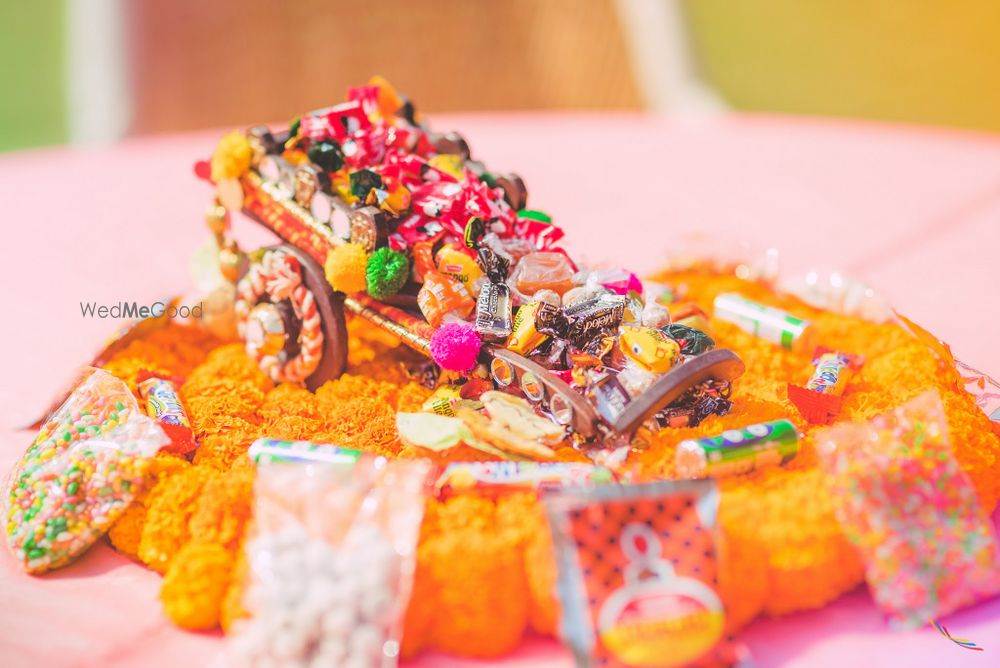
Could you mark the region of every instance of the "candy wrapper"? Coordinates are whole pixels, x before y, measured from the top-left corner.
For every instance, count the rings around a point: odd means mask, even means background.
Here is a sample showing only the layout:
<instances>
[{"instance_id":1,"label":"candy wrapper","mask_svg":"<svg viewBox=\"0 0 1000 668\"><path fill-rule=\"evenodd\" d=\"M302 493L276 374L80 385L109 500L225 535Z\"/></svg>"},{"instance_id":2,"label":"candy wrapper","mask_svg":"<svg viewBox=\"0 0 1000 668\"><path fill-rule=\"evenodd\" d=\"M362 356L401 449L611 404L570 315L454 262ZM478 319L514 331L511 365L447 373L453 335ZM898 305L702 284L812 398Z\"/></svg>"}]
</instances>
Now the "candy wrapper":
<instances>
[{"instance_id":1,"label":"candy wrapper","mask_svg":"<svg viewBox=\"0 0 1000 668\"><path fill-rule=\"evenodd\" d=\"M717 436L685 440L678 444L675 457L675 467L679 476L684 478L721 477L746 473L767 465L782 465L796 456L799 450L799 437L796 429L790 421L783 419L770 422L750 425L744 428L727 430Z\"/></svg>"},{"instance_id":2,"label":"candy wrapper","mask_svg":"<svg viewBox=\"0 0 1000 668\"><path fill-rule=\"evenodd\" d=\"M25 570L32 573L41 573L67 564L87 549L104 534L142 490L150 459L168 440L162 428L140 410L134 397L124 382L101 370L93 369L72 392L66 402L47 419L38 435L14 469L7 494L6 523L8 545Z\"/></svg>"},{"instance_id":3,"label":"candy wrapper","mask_svg":"<svg viewBox=\"0 0 1000 668\"><path fill-rule=\"evenodd\" d=\"M840 412L843 393L854 371L862 365L863 359L857 356L819 348L816 352L817 357L813 362L815 369L804 387L789 383L787 388L789 400L797 407L804 418L815 424L831 424Z\"/></svg>"},{"instance_id":4,"label":"candy wrapper","mask_svg":"<svg viewBox=\"0 0 1000 668\"><path fill-rule=\"evenodd\" d=\"M140 397L145 403L146 413L158 421L171 441L163 450L183 455L194 451L198 445L195 439L190 422L181 401L178 390L179 381L144 370L140 370L137 377L137 390Z\"/></svg>"},{"instance_id":5,"label":"candy wrapper","mask_svg":"<svg viewBox=\"0 0 1000 668\"><path fill-rule=\"evenodd\" d=\"M992 525L978 501L974 488L951 454L946 421L940 397L931 390L888 413L865 423L843 424L826 429L815 437L821 462L828 474L831 491L836 497L836 513L847 537L858 549L864 561L868 585L875 600L895 628L914 628L1000 592L1000 550Z\"/></svg>"},{"instance_id":6,"label":"candy wrapper","mask_svg":"<svg viewBox=\"0 0 1000 668\"><path fill-rule=\"evenodd\" d=\"M715 588L719 569L715 534L718 493L714 484L706 481L665 482L637 485L568 489L543 496L554 540L558 571L558 587L563 615L561 631L579 666L629 667L634 666L717 666L738 665L745 660L745 651L727 637L725 611Z\"/></svg>"},{"instance_id":7,"label":"candy wrapper","mask_svg":"<svg viewBox=\"0 0 1000 668\"><path fill-rule=\"evenodd\" d=\"M278 462L331 463L348 463L353 462L361 456L361 451L337 446L332 444L316 443L308 441L294 441L270 438L260 438L253 442L248 450L248 455L255 464Z\"/></svg>"},{"instance_id":8,"label":"candy wrapper","mask_svg":"<svg viewBox=\"0 0 1000 668\"><path fill-rule=\"evenodd\" d=\"M412 584L417 539L431 466L422 460L391 460L362 454L357 460L323 464L261 462L258 467L252 532L245 546L249 572L243 603L251 617L236 627L229 653L230 666L295 665L386 667L397 665L402 620Z\"/></svg>"},{"instance_id":9,"label":"candy wrapper","mask_svg":"<svg viewBox=\"0 0 1000 668\"><path fill-rule=\"evenodd\" d=\"M610 484L615 481L615 474L608 468L582 463L556 462L456 462L448 465L438 478L435 487L441 496L472 490L482 493L491 492L500 493L525 489L545 491L561 489L569 486Z\"/></svg>"}]
</instances>

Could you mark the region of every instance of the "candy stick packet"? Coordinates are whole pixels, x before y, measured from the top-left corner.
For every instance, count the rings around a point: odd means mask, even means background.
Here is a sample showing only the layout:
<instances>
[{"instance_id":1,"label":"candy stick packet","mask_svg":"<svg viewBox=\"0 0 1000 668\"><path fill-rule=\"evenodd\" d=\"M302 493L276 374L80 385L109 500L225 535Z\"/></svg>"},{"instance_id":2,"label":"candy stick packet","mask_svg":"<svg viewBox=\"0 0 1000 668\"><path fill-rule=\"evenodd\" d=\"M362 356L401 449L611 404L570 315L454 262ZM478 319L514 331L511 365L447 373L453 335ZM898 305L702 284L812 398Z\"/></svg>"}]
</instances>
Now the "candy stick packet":
<instances>
[{"instance_id":1,"label":"candy stick packet","mask_svg":"<svg viewBox=\"0 0 1000 668\"><path fill-rule=\"evenodd\" d=\"M712 480L666 481L634 485L568 488L542 496L553 535L558 572L558 589L562 612L561 631L579 666L633 667L718 666L744 665L749 659L745 649L727 635L725 610L718 594L718 560L716 537L717 488Z\"/></svg>"},{"instance_id":2,"label":"candy stick packet","mask_svg":"<svg viewBox=\"0 0 1000 668\"><path fill-rule=\"evenodd\" d=\"M836 515L848 539L857 547L865 565L866 578L873 597L893 628L912 628L1000 593L1000 550L995 532L970 482L954 458L949 445L946 419L939 394L929 390L890 412L863 423L840 424L816 434L817 450L835 501Z\"/></svg>"},{"instance_id":3,"label":"candy stick packet","mask_svg":"<svg viewBox=\"0 0 1000 668\"><path fill-rule=\"evenodd\" d=\"M303 665L387 667L396 665L404 615L412 583L418 535L432 466L425 460L389 460L364 453L352 461L348 458L336 462L258 461L253 522L245 549L249 566L243 604L252 617L238 623L228 653L229 665Z\"/></svg>"},{"instance_id":4,"label":"candy stick packet","mask_svg":"<svg viewBox=\"0 0 1000 668\"><path fill-rule=\"evenodd\" d=\"M143 488L150 459L169 439L159 425L140 410L132 393L124 382L103 370L89 369L61 406L48 417L34 441L13 469L5 496L6 540L15 557L27 572L41 573L67 564L86 550L106 532Z\"/></svg>"}]
</instances>

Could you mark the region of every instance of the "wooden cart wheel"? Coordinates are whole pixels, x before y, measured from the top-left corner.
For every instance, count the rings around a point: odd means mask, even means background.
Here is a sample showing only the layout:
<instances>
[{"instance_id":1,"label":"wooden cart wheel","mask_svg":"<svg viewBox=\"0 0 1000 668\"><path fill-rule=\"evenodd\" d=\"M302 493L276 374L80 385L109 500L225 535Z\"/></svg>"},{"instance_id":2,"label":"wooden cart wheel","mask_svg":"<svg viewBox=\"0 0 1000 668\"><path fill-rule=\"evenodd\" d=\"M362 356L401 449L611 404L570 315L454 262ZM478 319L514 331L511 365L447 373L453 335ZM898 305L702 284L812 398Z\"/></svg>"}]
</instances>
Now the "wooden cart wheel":
<instances>
[{"instance_id":1,"label":"wooden cart wheel","mask_svg":"<svg viewBox=\"0 0 1000 668\"><path fill-rule=\"evenodd\" d=\"M334 292L326 281L322 267L304 252L291 245L281 245L265 249L260 262L253 265L237 286L236 311L239 331L246 344L248 354L256 360L273 381L303 383L312 391L343 373L347 359L347 334L342 294Z\"/></svg>"}]
</instances>

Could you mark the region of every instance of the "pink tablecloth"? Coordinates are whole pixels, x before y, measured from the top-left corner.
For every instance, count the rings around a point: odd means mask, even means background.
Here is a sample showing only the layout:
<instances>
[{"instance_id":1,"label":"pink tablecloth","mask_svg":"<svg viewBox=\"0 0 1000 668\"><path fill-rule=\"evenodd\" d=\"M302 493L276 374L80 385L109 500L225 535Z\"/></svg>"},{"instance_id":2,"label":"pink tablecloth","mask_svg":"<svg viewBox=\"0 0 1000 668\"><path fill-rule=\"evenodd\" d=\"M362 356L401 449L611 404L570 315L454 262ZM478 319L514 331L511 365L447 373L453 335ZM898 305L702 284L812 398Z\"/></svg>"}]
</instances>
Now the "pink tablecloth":
<instances>
[{"instance_id":1,"label":"pink tablecloth","mask_svg":"<svg viewBox=\"0 0 1000 668\"><path fill-rule=\"evenodd\" d=\"M841 269L880 288L899 309L950 342L959 357L988 372L999 373L997 290L1000 275L1000 137L818 120L742 117L676 122L631 115L529 115L440 117L437 127L458 127L469 137L477 155L498 169L517 169L530 185L530 204L550 211L569 233L571 250L592 261L615 261L649 271L693 232L724 247L779 248L784 270ZM45 150L0 156L6 261L3 336L9 374L0 389L0 469L6 471L31 438L13 428L37 414L74 366L86 360L118 323L81 317L80 301L152 300L190 285L187 258L206 236L200 219L210 192L191 175L192 160L209 155L217 133L137 139L110 149L83 151ZM179 632L162 617L156 598L160 577L100 546L72 567L40 579L18 574L5 549L0 552L0 666L70 665L167 666L208 664L221 648L218 635ZM987 603L946 620L952 632L987 648L983 653L963 650L931 630L889 635L864 592L859 590L821 611L756 622L743 634L760 666L996 665L1000 634L1000 602ZM570 659L553 641L533 639L501 665L569 667ZM481 665L427 654L409 665L420 668Z\"/></svg>"}]
</instances>

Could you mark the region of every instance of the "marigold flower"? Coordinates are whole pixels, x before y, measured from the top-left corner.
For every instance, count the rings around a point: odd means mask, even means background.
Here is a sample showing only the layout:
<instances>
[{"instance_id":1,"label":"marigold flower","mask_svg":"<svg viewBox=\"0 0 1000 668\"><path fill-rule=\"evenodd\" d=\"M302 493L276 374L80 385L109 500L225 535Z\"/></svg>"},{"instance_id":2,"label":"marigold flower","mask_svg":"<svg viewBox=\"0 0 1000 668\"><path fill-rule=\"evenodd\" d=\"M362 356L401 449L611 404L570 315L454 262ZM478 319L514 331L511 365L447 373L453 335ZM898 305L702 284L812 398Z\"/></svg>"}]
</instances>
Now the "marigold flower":
<instances>
[{"instance_id":1,"label":"marigold flower","mask_svg":"<svg viewBox=\"0 0 1000 668\"><path fill-rule=\"evenodd\" d=\"M147 497L146 504L148 509L138 548L138 557L149 567L161 573L166 571L174 557L191 538L189 521L197 506L203 487L217 473L207 468L194 466L167 477L156 484Z\"/></svg>"},{"instance_id":2,"label":"marigold flower","mask_svg":"<svg viewBox=\"0 0 1000 668\"><path fill-rule=\"evenodd\" d=\"M187 378L180 391L200 445L190 465L179 457L156 456L148 487L109 532L110 541L119 550L169 574L164 584L164 605L172 619L192 629L229 623L242 615L240 582L232 567L250 512L253 466L245 451L260 436L328 442L390 456L429 456L438 463L492 458L465 446L439 454L401 447L395 427L395 411L418 411L431 391L414 382L411 372L426 361L388 333L359 318L349 318L349 373L324 385L315 394L292 384L274 385L238 343L224 343L194 327L171 324L130 343L109 360L107 368L132 384L140 367ZM754 423L788 417L802 434L799 454L787 464L721 480L719 592L726 605L729 629L736 630L761 613L780 614L824 605L863 582L863 568L856 552L841 533L815 457L814 426L805 422L787 398L787 382L804 382L812 372L811 351L789 352L726 322L709 319L712 337L742 357L748 370L734 386L732 412L710 417L695 428L642 431L631 459L643 477L673 479L675 447L682 439L709 436ZM486 499L471 491L444 501L429 500L418 548L417 572L405 624L402 653L407 657L426 647L467 656L498 656L517 646L526 627L547 635L555 632L559 616L551 538L535 495L520 493ZM946 354L893 323L879 325L813 309L766 286L700 270L660 276L686 298L708 307L719 292L733 291L808 318L825 344L866 358L845 395L840 420L865 420L934 387L943 397L953 453L976 487L985 512L992 512L1000 495L1000 438L996 429L964 389ZM556 451L559 461L587 461L580 451L568 446Z\"/></svg>"},{"instance_id":3,"label":"marigold flower","mask_svg":"<svg viewBox=\"0 0 1000 668\"><path fill-rule=\"evenodd\" d=\"M212 542L191 542L180 550L166 572L160 594L165 614L180 627L193 630L210 630L218 627L222 602L229 584L233 569L233 554L225 548Z\"/></svg>"}]
</instances>

